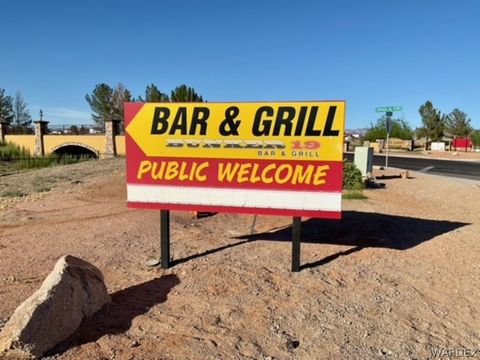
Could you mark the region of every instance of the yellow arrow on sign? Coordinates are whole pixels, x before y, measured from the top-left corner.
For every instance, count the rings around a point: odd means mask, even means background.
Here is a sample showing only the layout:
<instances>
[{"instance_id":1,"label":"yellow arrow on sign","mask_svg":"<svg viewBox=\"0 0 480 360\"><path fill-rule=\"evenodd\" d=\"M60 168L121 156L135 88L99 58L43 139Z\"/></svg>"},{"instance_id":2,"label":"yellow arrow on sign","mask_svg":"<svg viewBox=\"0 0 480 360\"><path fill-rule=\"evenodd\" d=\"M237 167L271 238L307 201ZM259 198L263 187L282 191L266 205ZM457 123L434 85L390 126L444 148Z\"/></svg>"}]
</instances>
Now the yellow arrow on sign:
<instances>
[{"instance_id":1,"label":"yellow arrow on sign","mask_svg":"<svg viewBox=\"0 0 480 360\"><path fill-rule=\"evenodd\" d=\"M221 158L242 159L259 159L310 160L341 161L343 154L345 103L341 101L331 101L327 102L292 102L270 103L145 103L127 126L126 131L147 156L156 157ZM255 116L261 107L269 107L269 111L264 111L260 120L254 123ZM293 117L289 120L285 119L282 124L276 126L275 121L287 115ZM289 113L279 115L280 108L289 108ZM311 113L315 124L307 124ZM295 136L294 133L297 128L301 130L301 135ZM329 125L327 119L331 114L335 114ZM255 136L253 127L263 134ZM232 112L231 106L239 108L237 112ZM222 129L230 134L222 136ZM334 113L329 113L332 107L336 107ZM324 136L328 129L332 135ZM199 121L193 121L196 115ZM276 128L278 135L273 135ZM306 135L313 132L317 135ZM208 116L207 120L201 118ZM287 124L290 120L291 126Z\"/></svg>"}]
</instances>

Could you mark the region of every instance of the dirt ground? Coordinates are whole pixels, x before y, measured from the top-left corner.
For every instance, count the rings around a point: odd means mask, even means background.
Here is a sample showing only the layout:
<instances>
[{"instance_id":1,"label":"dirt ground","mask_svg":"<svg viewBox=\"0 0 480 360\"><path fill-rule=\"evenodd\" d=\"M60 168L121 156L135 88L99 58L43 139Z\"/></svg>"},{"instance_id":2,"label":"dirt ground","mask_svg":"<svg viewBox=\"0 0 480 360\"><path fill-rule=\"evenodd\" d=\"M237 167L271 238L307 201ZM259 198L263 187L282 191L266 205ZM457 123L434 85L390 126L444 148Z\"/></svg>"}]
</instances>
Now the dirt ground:
<instances>
[{"instance_id":1,"label":"dirt ground","mask_svg":"<svg viewBox=\"0 0 480 360\"><path fill-rule=\"evenodd\" d=\"M166 270L146 267L146 260L159 254L159 211L126 209L124 159L110 159L36 171L25 174L0 177L0 195L14 189L28 196L0 198L0 329L19 304L38 288L59 257L68 254L80 257L96 265L103 273L113 301L85 323L76 333L52 351L47 358L64 359L426 359L436 357L434 352L455 349L480 352L480 183L436 177L411 172L411 179L398 178L398 171L376 172L386 189L364 190L367 200L344 200L342 221L302 219L302 272L291 274L291 218L259 215L251 235L253 215L220 214L195 220L189 213L172 212L171 225L173 268Z\"/></svg>"}]
</instances>

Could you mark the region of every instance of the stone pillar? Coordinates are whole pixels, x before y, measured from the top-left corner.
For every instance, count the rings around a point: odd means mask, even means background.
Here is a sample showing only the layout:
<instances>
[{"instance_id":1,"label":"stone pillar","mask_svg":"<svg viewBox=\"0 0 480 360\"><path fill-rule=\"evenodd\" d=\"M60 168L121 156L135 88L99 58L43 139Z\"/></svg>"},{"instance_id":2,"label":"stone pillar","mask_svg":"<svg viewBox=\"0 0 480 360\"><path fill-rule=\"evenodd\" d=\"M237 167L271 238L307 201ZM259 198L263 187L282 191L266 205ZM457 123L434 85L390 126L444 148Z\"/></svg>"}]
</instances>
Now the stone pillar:
<instances>
[{"instance_id":1,"label":"stone pillar","mask_svg":"<svg viewBox=\"0 0 480 360\"><path fill-rule=\"evenodd\" d=\"M7 133L7 131L9 123L0 118L0 142L5 142L5 136Z\"/></svg>"},{"instance_id":2,"label":"stone pillar","mask_svg":"<svg viewBox=\"0 0 480 360\"><path fill-rule=\"evenodd\" d=\"M118 126L120 122L120 120L112 119L108 119L106 120L105 121L105 131L106 141L105 154L105 158L111 158L116 156L117 152L115 140L115 136L117 135L118 131Z\"/></svg>"},{"instance_id":3,"label":"stone pillar","mask_svg":"<svg viewBox=\"0 0 480 360\"><path fill-rule=\"evenodd\" d=\"M48 121L40 120L34 122L35 126L35 141L34 156L37 157L41 157L45 156L44 135L46 134L48 127L47 128Z\"/></svg>"}]
</instances>

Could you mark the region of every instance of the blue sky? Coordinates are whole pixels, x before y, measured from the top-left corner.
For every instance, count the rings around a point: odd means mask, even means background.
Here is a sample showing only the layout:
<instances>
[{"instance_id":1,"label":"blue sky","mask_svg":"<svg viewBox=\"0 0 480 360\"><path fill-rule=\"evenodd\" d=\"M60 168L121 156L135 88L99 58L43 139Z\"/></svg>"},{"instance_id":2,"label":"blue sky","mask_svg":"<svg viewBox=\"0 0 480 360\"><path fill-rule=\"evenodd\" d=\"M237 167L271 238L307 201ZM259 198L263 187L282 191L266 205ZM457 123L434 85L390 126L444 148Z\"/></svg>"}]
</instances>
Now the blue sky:
<instances>
[{"instance_id":1,"label":"blue sky","mask_svg":"<svg viewBox=\"0 0 480 360\"><path fill-rule=\"evenodd\" d=\"M12 95L20 89L35 119L41 107L48 121L55 124L77 124L90 122L90 109L84 98L98 83L105 82L113 86L121 82L137 96L143 94L147 84L155 83L164 93L183 83L193 87L208 101L246 101L343 99L347 101L347 128L365 127L378 118L374 107L401 104L405 111L395 114L415 127L420 125L418 107L428 99L443 112L449 112L457 107L469 115L475 128L480 128L480 9L478 0L330 1L141 1L108 0L58 1L49 0L39 1L1 1L2 17L0 24L0 86Z\"/></svg>"}]
</instances>

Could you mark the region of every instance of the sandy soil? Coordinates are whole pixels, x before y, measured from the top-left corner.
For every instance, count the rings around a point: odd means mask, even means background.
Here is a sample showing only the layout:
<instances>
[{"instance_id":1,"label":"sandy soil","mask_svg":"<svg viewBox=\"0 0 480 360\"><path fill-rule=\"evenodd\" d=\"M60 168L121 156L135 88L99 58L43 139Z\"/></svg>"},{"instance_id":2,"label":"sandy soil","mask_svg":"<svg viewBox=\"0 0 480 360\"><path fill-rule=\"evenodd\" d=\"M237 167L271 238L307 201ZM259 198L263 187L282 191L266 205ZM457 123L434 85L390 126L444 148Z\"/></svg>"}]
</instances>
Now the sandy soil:
<instances>
[{"instance_id":1,"label":"sandy soil","mask_svg":"<svg viewBox=\"0 0 480 360\"><path fill-rule=\"evenodd\" d=\"M250 234L253 216L224 214L194 220L189 213L172 212L172 250L175 266L167 270L146 267L146 261L159 253L159 211L126 209L124 159L113 159L73 165L0 178L0 193L13 188L30 195L0 200L0 328L20 303L37 289L60 256L70 253L91 262L101 269L113 301L85 323L75 334L52 351L48 358L64 359L434 359L434 349L459 348L480 352L480 185L475 183L412 173L410 179L400 179L396 170L378 174L387 188L363 191L368 200L344 200L342 221L302 219L302 272L290 273L290 218L262 216L257 218L254 235Z\"/></svg>"}]
</instances>

